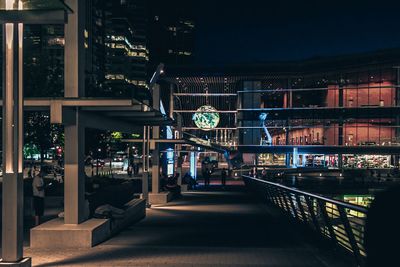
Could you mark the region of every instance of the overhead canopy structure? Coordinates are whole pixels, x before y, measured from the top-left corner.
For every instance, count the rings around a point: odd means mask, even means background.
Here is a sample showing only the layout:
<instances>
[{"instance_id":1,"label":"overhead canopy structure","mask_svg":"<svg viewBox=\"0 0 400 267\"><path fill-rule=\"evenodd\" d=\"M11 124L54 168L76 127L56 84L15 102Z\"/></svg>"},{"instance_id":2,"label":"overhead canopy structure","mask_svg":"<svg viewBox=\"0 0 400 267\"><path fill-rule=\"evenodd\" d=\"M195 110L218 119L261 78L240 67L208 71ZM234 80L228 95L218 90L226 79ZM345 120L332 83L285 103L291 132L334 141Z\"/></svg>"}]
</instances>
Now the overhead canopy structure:
<instances>
[{"instance_id":1,"label":"overhead canopy structure","mask_svg":"<svg viewBox=\"0 0 400 267\"><path fill-rule=\"evenodd\" d=\"M50 118L52 123L68 124L70 119L70 110L76 108L80 108L85 119L85 123L86 127L99 129L120 131L129 133L144 125L170 125L174 122L159 111L139 102L129 99L102 99L80 98L76 99L56 98L28 98L24 100L24 109L27 111L50 111ZM0 106L3 103L0 99Z\"/></svg>"},{"instance_id":2,"label":"overhead canopy structure","mask_svg":"<svg viewBox=\"0 0 400 267\"><path fill-rule=\"evenodd\" d=\"M19 1L6 0L2 0L0 3L0 24L9 23L39 24L63 24L67 22L67 17L68 13L73 13L72 9L67 6L64 1L58 0L28 0L22 1L22 6L18 4Z\"/></svg>"}]
</instances>

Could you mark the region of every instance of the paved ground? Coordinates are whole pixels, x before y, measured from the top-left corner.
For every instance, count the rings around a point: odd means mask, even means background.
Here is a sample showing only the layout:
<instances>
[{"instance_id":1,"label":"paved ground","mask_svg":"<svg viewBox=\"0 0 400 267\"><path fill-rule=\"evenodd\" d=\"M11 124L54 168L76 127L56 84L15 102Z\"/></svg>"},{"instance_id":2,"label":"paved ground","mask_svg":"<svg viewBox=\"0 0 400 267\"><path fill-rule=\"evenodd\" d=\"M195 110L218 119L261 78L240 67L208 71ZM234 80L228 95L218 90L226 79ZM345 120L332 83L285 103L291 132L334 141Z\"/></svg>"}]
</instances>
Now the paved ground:
<instances>
[{"instance_id":1,"label":"paved ground","mask_svg":"<svg viewBox=\"0 0 400 267\"><path fill-rule=\"evenodd\" d=\"M166 206L153 207L148 210L147 218L111 239L92 249L75 249L59 251L34 250L29 248L25 248L25 255L32 257L34 266L185 266L340 266L352 266L350 262L346 260L327 246L315 245L313 238L305 235L303 231L296 231L297 227L293 227L286 219L264 205L260 204L244 192L201 191L186 194L180 199Z\"/></svg>"}]
</instances>

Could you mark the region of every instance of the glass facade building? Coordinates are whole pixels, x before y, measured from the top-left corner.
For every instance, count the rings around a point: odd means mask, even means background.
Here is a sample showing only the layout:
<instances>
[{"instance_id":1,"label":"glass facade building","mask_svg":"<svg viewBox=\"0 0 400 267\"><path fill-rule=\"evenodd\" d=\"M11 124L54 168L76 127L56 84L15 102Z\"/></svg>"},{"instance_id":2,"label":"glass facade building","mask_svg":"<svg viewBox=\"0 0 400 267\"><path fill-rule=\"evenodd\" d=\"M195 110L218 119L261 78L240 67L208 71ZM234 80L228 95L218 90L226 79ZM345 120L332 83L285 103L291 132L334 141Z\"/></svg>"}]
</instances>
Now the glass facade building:
<instances>
[{"instance_id":1,"label":"glass facade building","mask_svg":"<svg viewBox=\"0 0 400 267\"><path fill-rule=\"evenodd\" d=\"M197 107L208 103L214 106L220 114L222 124L218 127L229 128L227 145L236 147L243 152L245 163L264 165L282 165L299 167L390 168L398 167L400 148L400 115L399 74L400 50L389 50L373 53L305 61L246 66L235 66L218 69L192 69L179 76L169 78L176 88L175 112L183 116L183 127L199 136L206 136L216 142L224 140L225 133L217 128L206 132L196 128L190 118Z\"/></svg>"}]
</instances>

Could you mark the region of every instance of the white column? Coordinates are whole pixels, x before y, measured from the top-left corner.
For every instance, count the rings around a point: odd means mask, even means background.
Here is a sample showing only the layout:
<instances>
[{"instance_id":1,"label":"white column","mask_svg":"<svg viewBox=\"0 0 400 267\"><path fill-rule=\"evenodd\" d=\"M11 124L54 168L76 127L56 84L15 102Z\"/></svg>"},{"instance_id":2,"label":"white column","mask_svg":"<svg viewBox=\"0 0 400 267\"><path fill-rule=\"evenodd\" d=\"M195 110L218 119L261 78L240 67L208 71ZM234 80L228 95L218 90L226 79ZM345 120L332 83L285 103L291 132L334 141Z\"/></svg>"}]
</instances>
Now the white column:
<instances>
[{"instance_id":1,"label":"white column","mask_svg":"<svg viewBox=\"0 0 400 267\"><path fill-rule=\"evenodd\" d=\"M149 178L148 171L148 166L146 166L146 162L147 162L146 158L147 154L147 126L144 126L143 128L143 132L142 157L142 195L144 199L148 202L148 176Z\"/></svg>"},{"instance_id":2,"label":"white column","mask_svg":"<svg viewBox=\"0 0 400 267\"><path fill-rule=\"evenodd\" d=\"M2 260L5 262L16 262L21 260L23 256L23 83L23 51L22 47L23 41L23 28L22 24L14 24L8 23L3 26L4 57L3 66L4 75L3 84L3 166L2 219ZM7 5L11 3L14 1L7 1Z\"/></svg>"}]
</instances>

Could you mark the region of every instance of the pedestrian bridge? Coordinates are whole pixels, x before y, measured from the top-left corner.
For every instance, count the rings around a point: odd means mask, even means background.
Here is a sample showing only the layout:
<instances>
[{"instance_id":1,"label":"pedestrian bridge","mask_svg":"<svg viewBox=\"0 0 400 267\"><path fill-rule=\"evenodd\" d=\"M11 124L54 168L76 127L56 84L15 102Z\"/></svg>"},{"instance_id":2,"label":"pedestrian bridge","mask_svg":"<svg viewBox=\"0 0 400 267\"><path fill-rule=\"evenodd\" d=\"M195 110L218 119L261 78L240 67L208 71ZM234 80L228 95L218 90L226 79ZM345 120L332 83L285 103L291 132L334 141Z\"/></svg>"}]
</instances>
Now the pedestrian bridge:
<instances>
[{"instance_id":1,"label":"pedestrian bridge","mask_svg":"<svg viewBox=\"0 0 400 267\"><path fill-rule=\"evenodd\" d=\"M209 189L183 193L182 197L164 205L154 206L147 210L147 217L140 222L131 226L111 239L93 248L56 250L25 248L26 256L32 257L34 266L193 266L351 266L356 266L354 258L347 255L334 245L321 239L311 230L295 223L277 208L267 204L257 198L243 186L232 186L222 190L217 186L213 186Z\"/></svg>"}]
</instances>

